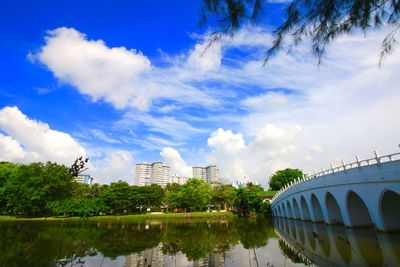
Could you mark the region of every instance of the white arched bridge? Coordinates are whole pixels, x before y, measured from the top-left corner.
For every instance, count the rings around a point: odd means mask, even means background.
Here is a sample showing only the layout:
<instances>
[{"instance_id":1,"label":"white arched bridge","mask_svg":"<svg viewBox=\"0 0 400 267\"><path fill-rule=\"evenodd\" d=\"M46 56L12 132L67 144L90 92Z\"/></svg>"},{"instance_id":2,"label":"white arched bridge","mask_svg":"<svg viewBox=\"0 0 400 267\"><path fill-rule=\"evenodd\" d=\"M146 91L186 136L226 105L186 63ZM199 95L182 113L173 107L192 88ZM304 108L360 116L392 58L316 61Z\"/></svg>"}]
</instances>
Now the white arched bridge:
<instances>
[{"instance_id":1,"label":"white arched bridge","mask_svg":"<svg viewBox=\"0 0 400 267\"><path fill-rule=\"evenodd\" d=\"M376 157L360 161L356 156L356 161L348 164L342 162L341 166L331 168L291 183L279 191L271 201L271 205L273 216L315 222L323 222L327 224L343 224L348 227L374 227L381 231L400 231L400 153L397 153L381 156L374 152Z\"/></svg>"}]
</instances>

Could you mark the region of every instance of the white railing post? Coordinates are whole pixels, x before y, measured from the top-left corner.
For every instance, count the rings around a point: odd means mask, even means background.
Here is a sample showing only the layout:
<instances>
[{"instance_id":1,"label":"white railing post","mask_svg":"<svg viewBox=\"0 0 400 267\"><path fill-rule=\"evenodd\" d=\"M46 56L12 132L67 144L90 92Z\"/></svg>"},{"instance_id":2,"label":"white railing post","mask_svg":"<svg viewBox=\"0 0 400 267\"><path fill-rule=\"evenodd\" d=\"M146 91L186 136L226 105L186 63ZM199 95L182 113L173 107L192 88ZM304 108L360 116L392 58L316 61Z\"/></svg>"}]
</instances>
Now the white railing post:
<instances>
[{"instance_id":1,"label":"white railing post","mask_svg":"<svg viewBox=\"0 0 400 267\"><path fill-rule=\"evenodd\" d=\"M332 163L330 163L330 168L331 166L332 173L334 173L334 167Z\"/></svg>"},{"instance_id":2,"label":"white railing post","mask_svg":"<svg viewBox=\"0 0 400 267\"><path fill-rule=\"evenodd\" d=\"M359 159L359 157L357 155L355 156L358 167L361 167Z\"/></svg>"},{"instance_id":3,"label":"white railing post","mask_svg":"<svg viewBox=\"0 0 400 267\"><path fill-rule=\"evenodd\" d=\"M376 150L372 151L374 152L375 158L378 164L379 162L380 164L380 160L378 152Z\"/></svg>"}]
</instances>

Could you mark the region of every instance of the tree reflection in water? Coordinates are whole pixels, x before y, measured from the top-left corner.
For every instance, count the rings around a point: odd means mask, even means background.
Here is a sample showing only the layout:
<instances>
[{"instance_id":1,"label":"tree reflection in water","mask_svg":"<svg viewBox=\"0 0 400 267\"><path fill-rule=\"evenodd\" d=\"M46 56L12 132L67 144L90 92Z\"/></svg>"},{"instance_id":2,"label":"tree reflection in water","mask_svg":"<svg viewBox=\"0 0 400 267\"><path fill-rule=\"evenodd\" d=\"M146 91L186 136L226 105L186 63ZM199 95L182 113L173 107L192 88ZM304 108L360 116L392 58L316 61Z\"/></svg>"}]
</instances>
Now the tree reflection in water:
<instances>
[{"instance_id":1,"label":"tree reflection in water","mask_svg":"<svg viewBox=\"0 0 400 267\"><path fill-rule=\"evenodd\" d=\"M175 256L179 253L185 256L188 261L202 261L206 258L217 257L219 261L224 262L225 252L240 243L244 248L249 249L265 246L269 237L275 236L272 226L264 221L253 219L237 219L224 221L176 221L172 222L155 220L130 223L106 222L93 223L88 221L76 223L38 222L4 223L0 225L0 266L84 266L84 261L91 257L102 257L113 260L120 256L139 255L138 260L146 261L140 253L145 254L147 250L151 255L158 251L163 255Z\"/></svg>"},{"instance_id":2,"label":"tree reflection in water","mask_svg":"<svg viewBox=\"0 0 400 267\"><path fill-rule=\"evenodd\" d=\"M133 222L104 221L98 222L24 222L0 224L0 266L125 266L215 266L288 266L303 266L311 264L322 266L330 265L341 266L400 266L400 234L388 234L378 233L371 229L349 229L342 226L330 226L307 222L279 219L274 222L274 227L266 221L253 219L209 220L186 220L162 221L157 220Z\"/></svg>"}]
</instances>

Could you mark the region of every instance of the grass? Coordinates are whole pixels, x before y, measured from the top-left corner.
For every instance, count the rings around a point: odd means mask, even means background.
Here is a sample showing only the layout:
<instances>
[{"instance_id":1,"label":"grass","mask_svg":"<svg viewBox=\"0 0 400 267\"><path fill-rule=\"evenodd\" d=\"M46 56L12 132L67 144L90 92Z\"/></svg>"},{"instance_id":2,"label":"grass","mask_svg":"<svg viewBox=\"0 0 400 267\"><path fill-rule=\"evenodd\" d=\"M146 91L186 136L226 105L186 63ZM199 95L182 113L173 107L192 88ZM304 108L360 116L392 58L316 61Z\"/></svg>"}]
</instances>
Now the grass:
<instances>
[{"instance_id":1,"label":"grass","mask_svg":"<svg viewBox=\"0 0 400 267\"><path fill-rule=\"evenodd\" d=\"M151 214L141 214L121 215L101 216L97 216L89 217L85 220L92 221L114 221L112 220L121 221L131 221L151 219L163 219L170 220L179 219L202 218L218 219L225 218L231 218L236 216L230 212L189 212L187 213L173 213ZM78 221L83 219L79 217L41 217L35 218L27 217L5 216L0 216L0 222L3 221Z\"/></svg>"},{"instance_id":2,"label":"grass","mask_svg":"<svg viewBox=\"0 0 400 267\"><path fill-rule=\"evenodd\" d=\"M277 192L278 191L274 191L270 190L271 191L265 191L261 194L265 197L273 197Z\"/></svg>"}]
</instances>

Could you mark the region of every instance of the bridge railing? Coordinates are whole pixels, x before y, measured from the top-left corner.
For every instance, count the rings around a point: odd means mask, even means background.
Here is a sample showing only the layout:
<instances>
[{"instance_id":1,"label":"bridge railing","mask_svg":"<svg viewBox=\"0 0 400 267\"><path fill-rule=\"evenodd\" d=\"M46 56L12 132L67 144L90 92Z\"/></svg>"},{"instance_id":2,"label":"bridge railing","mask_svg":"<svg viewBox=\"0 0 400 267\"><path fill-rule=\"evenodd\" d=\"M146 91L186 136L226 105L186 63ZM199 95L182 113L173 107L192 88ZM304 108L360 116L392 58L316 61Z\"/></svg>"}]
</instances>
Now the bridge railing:
<instances>
[{"instance_id":1,"label":"bridge railing","mask_svg":"<svg viewBox=\"0 0 400 267\"><path fill-rule=\"evenodd\" d=\"M356 161L350 163L346 163L341 159L341 165L335 167L331 163L329 169L325 170L322 167L322 171L316 173L314 170L314 174L310 175L305 174L303 178L297 180L292 182L284 187L275 194L271 201L272 204L278 197L289 189L299 184L307 181L313 179L327 175L356 168L373 165L400 160L400 152L390 154L381 156L380 157L375 149L374 152L374 157L362 160L359 160L358 156L355 155Z\"/></svg>"}]
</instances>

